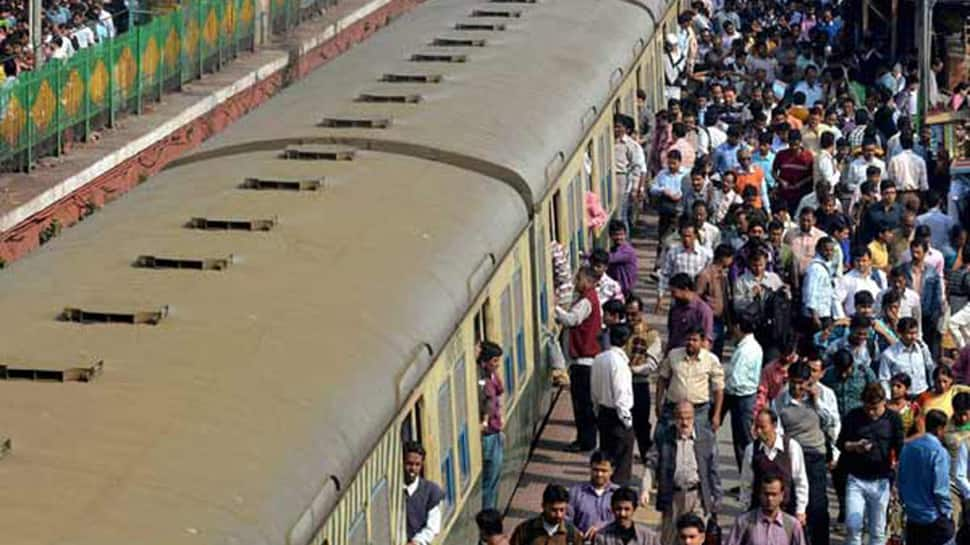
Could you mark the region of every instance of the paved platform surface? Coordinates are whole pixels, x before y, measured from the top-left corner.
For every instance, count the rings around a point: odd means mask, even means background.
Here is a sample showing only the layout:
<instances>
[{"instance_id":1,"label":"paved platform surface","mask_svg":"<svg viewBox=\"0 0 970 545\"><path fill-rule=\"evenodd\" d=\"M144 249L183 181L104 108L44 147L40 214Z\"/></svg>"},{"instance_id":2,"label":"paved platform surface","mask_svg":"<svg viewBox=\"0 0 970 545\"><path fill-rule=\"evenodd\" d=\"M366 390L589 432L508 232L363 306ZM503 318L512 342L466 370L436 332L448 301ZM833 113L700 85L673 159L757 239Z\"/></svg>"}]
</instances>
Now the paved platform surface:
<instances>
[{"instance_id":1,"label":"paved platform surface","mask_svg":"<svg viewBox=\"0 0 970 545\"><path fill-rule=\"evenodd\" d=\"M588 480L588 454L573 454L563 450L575 437L569 389L563 389L542 432L533 455L527 464L515 495L511 501L505 521L506 531L510 534L519 523L540 513L542 492L548 483L557 483L568 487ZM734 459L729 422L725 421L718 434L719 470L725 495L718 521L726 533L741 510L737 490L731 490L739 485L739 473ZM644 299L647 310L654 310L657 294L657 285L648 275L654 268L657 239L655 216L650 215L642 218L640 223L634 230L632 241L639 258L640 278L635 292ZM651 507L639 507L636 519L659 531L661 514ZM648 313L646 317L651 326L660 330L662 335L666 336L666 316ZM834 524L837 507L836 500L830 489L830 508ZM643 474L644 466L637 461L632 472L637 479ZM832 533L832 544L839 545L845 540L841 533ZM729 359L730 349L725 348L725 360Z\"/></svg>"}]
</instances>

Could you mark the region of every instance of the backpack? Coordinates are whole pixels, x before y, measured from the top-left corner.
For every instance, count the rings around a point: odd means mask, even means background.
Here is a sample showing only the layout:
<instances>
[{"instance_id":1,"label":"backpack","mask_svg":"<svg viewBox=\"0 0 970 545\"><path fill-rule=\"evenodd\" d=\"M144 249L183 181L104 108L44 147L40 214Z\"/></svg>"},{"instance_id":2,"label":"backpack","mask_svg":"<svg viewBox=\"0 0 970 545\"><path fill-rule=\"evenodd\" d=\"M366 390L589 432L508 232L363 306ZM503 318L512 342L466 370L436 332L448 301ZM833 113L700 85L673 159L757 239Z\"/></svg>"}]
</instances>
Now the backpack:
<instances>
[{"instance_id":1,"label":"backpack","mask_svg":"<svg viewBox=\"0 0 970 545\"><path fill-rule=\"evenodd\" d=\"M790 334L792 330L793 303L791 298L785 290L781 289L769 291L764 298L764 320L760 329L766 336L766 338L777 339L781 339Z\"/></svg>"}]
</instances>

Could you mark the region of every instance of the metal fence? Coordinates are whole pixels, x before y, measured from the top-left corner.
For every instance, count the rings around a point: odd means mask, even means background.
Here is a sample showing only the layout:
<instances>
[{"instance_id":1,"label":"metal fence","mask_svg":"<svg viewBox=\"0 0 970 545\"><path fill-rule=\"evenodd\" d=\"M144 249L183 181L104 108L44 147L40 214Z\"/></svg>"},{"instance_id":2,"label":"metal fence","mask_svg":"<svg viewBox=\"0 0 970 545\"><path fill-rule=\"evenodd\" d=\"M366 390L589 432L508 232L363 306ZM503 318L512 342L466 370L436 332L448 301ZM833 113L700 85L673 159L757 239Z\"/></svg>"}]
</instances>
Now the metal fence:
<instances>
[{"instance_id":1,"label":"metal fence","mask_svg":"<svg viewBox=\"0 0 970 545\"><path fill-rule=\"evenodd\" d=\"M255 48L256 20L256 0L189 0L169 13L155 16L147 24L138 25L113 39L82 50L66 61L50 61L39 70L22 74L14 81L0 89L0 171L28 170L38 157L59 154L67 141L85 139L93 132L112 125L118 114L141 113L145 102L159 100L163 93L179 89L184 83L216 70L242 50ZM300 9L287 6L302 0L282 0L282 4L293 16L293 21L300 21ZM282 31L293 25L284 25Z\"/></svg>"}]
</instances>

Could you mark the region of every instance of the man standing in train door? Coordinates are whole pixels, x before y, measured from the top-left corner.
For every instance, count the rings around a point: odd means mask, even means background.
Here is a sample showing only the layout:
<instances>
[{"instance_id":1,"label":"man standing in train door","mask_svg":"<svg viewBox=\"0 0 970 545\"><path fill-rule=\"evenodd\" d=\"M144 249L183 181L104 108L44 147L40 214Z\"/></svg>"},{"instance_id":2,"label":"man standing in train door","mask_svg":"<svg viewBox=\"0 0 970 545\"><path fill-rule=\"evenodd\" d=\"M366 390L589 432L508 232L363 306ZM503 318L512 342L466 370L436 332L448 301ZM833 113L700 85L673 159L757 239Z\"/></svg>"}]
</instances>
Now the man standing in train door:
<instances>
[{"instance_id":1,"label":"man standing in train door","mask_svg":"<svg viewBox=\"0 0 970 545\"><path fill-rule=\"evenodd\" d=\"M482 509L493 509L497 507L499 486L503 461L504 449L503 424L501 397L504 393L504 386L497 371L503 355L503 349L495 343L487 340L481 343L477 359L479 366L479 414L481 426L483 467L482 472Z\"/></svg>"},{"instance_id":2,"label":"man standing in train door","mask_svg":"<svg viewBox=\"0 0 970 545\"><path fill-rule=\"evenodd\" d=\"M571 452L593 451L597 444L597 431L596 418L592 404L590 385L591 366L595 357L600 351L599 335L602 328L601 308L596 290L596 276L591 267L585 266L580 269L575 280L575 295L573 304L568 311L555 305L556 321L569 328L568 335L568 351L571 362L569 369L570 377L570 390L575 423L577 431L577 439L565 449Z\"/></svg>"},{"instance_id":3,"label":"man standing in train door","mask_svg":"<svg viewBox=\"0 0 970 545\"><path fill-rule=\"evenodd\" d=\"M592 404L597 415L600 447L611 459L615 467L614 481L622 485L629 484L632 471L634 441L632 411L633 404L632 373L629 363L629 359L623 349L630 336L630 329L628 325L620 323L609 327L609 335L610 347L596 356L591 369L591 392Z\"/></svg>"},{"instance_id":4,"label":"man standing in train door","mask_svg":"<svg viewBox=\"0 0 970 545\"><path fill-rule=\"evenodd\" d=\"M442 519L441 504L444 494L441 488L436 484L421 478L426 452L420 443L408 442L403 446L404 456L404 489L406 497L405 508L406 533L407 545L430 545L441 531L441 523Z\"/></svg>"}]
</instances>

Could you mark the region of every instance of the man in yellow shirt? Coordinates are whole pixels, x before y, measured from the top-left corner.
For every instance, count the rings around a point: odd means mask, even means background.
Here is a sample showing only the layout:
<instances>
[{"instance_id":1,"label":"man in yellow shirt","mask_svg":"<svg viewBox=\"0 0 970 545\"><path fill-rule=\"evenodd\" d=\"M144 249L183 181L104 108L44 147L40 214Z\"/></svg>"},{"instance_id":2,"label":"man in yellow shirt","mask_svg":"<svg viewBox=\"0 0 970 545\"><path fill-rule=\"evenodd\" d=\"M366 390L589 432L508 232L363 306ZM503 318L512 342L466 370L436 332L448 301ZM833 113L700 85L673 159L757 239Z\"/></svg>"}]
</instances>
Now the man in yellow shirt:
<instances>
[{"instance_id":1,"label":"man in yellow shirt","mask_svg":"<svg viewBox=\"0 0 970 545\"><path fill-rule=\"evenodd\" d=\"M895 233L892 225L887 222L883 222L878 227L877 236L868 246L871 257L872 267L887 273L891 269L892 263L890 259L890 244L892 243Z\"/></svg>"}]
</instances>

